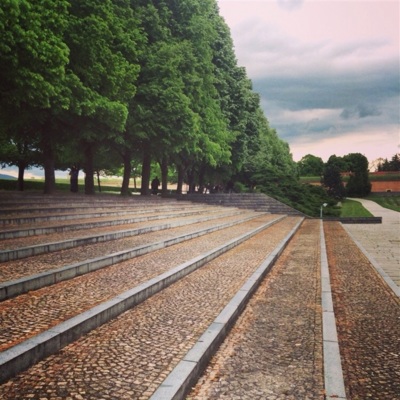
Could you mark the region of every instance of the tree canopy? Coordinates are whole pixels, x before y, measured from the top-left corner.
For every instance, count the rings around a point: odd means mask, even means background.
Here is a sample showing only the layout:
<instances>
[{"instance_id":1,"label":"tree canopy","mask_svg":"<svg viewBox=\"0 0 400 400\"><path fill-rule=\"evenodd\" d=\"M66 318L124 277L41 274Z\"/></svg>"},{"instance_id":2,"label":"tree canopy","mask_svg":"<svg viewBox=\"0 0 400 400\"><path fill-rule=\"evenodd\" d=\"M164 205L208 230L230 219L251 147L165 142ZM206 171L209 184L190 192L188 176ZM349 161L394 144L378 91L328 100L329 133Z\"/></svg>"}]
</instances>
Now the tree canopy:
<instances>
[{"instance_id":1,"label":"tree canopy","mask_svg":"<svg viewBox=\"0 0 400 400\"><path fill-rule=\"evenodd\" d=\"M124 178L121 193L128 194L131 171L139 162L142 166L142 194L147 194L151 164L159 163L164 185L171 168L178 172L178 192L184 180L199 191L208 182L223 184L232 179L250 188L255 188L262 174L291 174L296 170L289 147L270 126L261 109L259 97L254 91L245 70L237 62L229 29L219 12L216 0L88 0L84 2L76 0L4 0L0 6L0 118L1 164L19 166L21 182L24 169L37 164L45 169L45 193L54 191L54 169L70 169L74 164L85 171L85 194L94 194L94 171L122 169Z\"/></svg>"}]
</instances>

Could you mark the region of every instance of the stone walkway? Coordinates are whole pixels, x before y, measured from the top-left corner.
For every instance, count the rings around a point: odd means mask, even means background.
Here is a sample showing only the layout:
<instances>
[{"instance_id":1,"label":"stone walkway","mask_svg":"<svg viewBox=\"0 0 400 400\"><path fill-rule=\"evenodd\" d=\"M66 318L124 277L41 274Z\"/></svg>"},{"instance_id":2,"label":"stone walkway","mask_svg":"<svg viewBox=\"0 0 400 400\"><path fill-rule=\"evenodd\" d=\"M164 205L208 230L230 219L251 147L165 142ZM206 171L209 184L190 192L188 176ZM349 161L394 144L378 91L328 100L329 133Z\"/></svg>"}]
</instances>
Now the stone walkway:
<instances>
[{"instance_id":1,"label":"stone walkway","mask_svg":"<svg viewBox=\"0 0 400 400\"><path fill-rule=\"evenodd\" d=\"M370 261L397 295L400 296L400 213L382 207L373 201L355 198L354 200L358 201L369 211L375 216L382 216L382 224L349 224L343 225L354 240L368 257Z\"/></svg>"}]
</instances>

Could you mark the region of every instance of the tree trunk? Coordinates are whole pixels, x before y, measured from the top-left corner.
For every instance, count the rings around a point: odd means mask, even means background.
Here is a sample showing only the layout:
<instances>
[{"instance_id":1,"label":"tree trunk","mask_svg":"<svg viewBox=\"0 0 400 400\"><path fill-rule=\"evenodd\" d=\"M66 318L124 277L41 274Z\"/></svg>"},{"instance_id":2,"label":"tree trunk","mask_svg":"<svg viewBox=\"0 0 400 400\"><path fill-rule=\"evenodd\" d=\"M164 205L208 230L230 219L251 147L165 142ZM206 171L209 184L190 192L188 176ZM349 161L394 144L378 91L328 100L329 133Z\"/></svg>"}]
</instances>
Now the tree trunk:
<instances>
[{"instance_id":1,"label":"tree trunk","mask_svg":"<svg viewBox=\"0 0 400 400\"><path fill-rule=\"evenodd\" d=\"M44 188L44 194L51 194L55 192L55 168L54 153L53 144L50 135L50 129L45 127L44 130L42 143L43 157L43 163L45 179Z\"/></svg>"},{"instance_id":2,"label":"tree trunk","mask_svg":"<svg viewBox=\"0 0 400 400\"><path fill-rule=\"evenodd\" d=\"M182 194L183 185L185 169L184 169L183 165L177 165L178 178L177 185L177 194Z\"/></svg>"},{"instance_id":3,"label":"tree trunk","mask_svg":"<svg viewBox=\"0 0 400 400\"><path fill-rule=\"evenodd\" d=\"M101 186L100 177L100 173L98 169L96 169L96 173L98 186L99 193L101 193Z\"/></svg>"},{"instance_id":4,"label":"tree trunk","mask_svg":"<svg viewBox=\"0 0 400 400\"><path fill-rule=\"evenodd\" d=\"M151 168L151 158L149 150L145 148L143 153L142 168L142 174L141 191L141 195L149 195L150 172Z\"/></svg>"},{"instance_id":5,"label":"tree trunk","mask_svg":"<svg viewBox=\"0 0 400 400\"><path fill-rule=\"evenodd\" d=\"M187 174L189 189L189 193L195 193L195 171L194 167L193 167L188 170Z\"/></svg>"},{"instance_id":6,"label":"tree trunk","mask_svg":"<svg viewBox=\"0 0 400 400\"><path fill-rule=\"evenodd\" d=\"M88 195L95 195L94 177L93 154L93 144L91 143L86 143L84 151L85 161L85 166L84 170L85 174L85 194Z\"/></svg>"},{"instance_id":7,"label":"tree trunk","mask_svg":"<svg viewBox=\"0 0 400 400\"><path fill-rule=\"evenodd\" d=\"M168 181L168 164L167 159L164 155L160 164L161 171L162 177L161 176L162 189L161 191L162 195L166 195L168 192L168 187L167 189Z\"/></svg>"},{"instance_id":8,"label":"tree trunk","mask_svg":"<svg viewBox=\"0 0 400 400\"><path fill-rule=\"evenodd\" d=\"M123 157L124 170L123 173L123 180L120 194L124 196L126 196L130 194L129 189L129 184L131 176L131 156L129 151L126 151Z\"/></svg>"},{"instance_id":9,"label":"tree trunk","mask_svg":"<svg viewBox=\"0 0 400 400\"><path fill-rule=\"evenodd\" d=\"M206 167L205 163L201 163L198 177L199 183L199 190L198 188L199 193L203 193L205 188L204 177L205 177Z\"/></svg>"},{"instance_id":10,"label":"tree trunk","mask_svg":"<svg viewBox=\"0 0 400 400\"><path fill-rule=\"evenodd\" d=\"M19 162L18 165L18 171L17 190L19 191L23 191L24 189L24 174L26 166L26 163L24 162Z\"/></svg>"}]
</instances>

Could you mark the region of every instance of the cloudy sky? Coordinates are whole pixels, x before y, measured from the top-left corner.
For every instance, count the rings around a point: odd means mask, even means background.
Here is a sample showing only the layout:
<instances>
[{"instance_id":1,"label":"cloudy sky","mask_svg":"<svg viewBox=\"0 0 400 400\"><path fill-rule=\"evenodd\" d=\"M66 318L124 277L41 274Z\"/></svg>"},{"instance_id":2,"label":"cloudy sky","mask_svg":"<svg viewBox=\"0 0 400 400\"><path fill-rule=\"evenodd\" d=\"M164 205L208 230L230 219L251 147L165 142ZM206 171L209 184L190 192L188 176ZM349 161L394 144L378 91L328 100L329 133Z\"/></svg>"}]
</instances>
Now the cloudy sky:
<instances>
[{"instance_id":1,"label":"cloudy sky","mask_svg":"<svg viewBox=\"0 0 400 400\"><path fill-rule=\"evenodd\" d=\"M299 161L305 154L312 154L326 161L332 153L341 156L355 152L364 154L370 162L380 157L390 158L399 151L400 107L399 25L400 9L398 0L218 0L221 14L230 28L239 65L244 66L256 92L261 95L263 109L271 125L282 139L289 143L294 160Z\"/></svg>"}]
</instances>

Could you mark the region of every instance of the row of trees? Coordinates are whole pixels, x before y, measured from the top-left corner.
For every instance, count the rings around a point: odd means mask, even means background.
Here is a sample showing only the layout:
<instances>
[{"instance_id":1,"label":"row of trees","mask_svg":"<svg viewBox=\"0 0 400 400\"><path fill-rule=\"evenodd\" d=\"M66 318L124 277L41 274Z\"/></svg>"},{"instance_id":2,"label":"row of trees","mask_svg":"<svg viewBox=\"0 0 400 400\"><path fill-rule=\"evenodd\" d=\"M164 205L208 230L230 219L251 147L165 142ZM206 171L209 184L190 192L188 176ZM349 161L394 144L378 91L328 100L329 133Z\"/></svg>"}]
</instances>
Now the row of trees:
<instances>
[{"instance_id":1,"label":"row of trees","mask_svg":"<svg viewBox=\"0 0 400 400\"><path fill-rule=\"evenodd\" d=\"M26 168L39 165L45 170L45 194L55 191L55 169L65 170L74 165L85 171L85 194L94 194L94 175L96 171L121 171L123 178L121 194L129 194L129 182L133 169L140 165L142 182L141 194L148 194L151 163L157 162L161 168L163 192L167 190L168 170L172 168L178 175L178 193L186 180L192 191L196 185L201 188L207 183L235 179L250 187L257 184L257 175L277 170L286 174L296 173L288 145L279 139L261 110L259 96L255 93L244 69L238 66L229 29L220 16L216 0L43 0L3 0L0 5L0 155L2 165L16 165L19 169L18 187L23 190L23 175Z\"/></svg>"},{"instance_id":2,"label":"row of trees","mask_svg":"<svg viewBox=\"0 0 400 400\"><path fill-rule=\"evenodd\" d=\"M378 164L377 170L380 172L394 171L399 172L400 170L400 153L395 155L391 158L390 162L387 158Z\"/></svg>"},{"instance_id":3,"label":"row of trees","mask_svg":"<svg viewBox=\"0 0 400 400\"><path fill-rule=\"evenodd\" d=\"M309 154L303 157L298 164L298 168L300 176L320 176L322 185L326 188L328 194L335 198L342 198L345 196L358 196L363 197L368 195L371 190L371 185L369 178L368 159L363 155L359 153L351 153L340 158L333 154L325 164L321 158ZM348 181L346 187L344 186L343 179L344 174L348 176Z\"/></svg>"}]
</instances>

